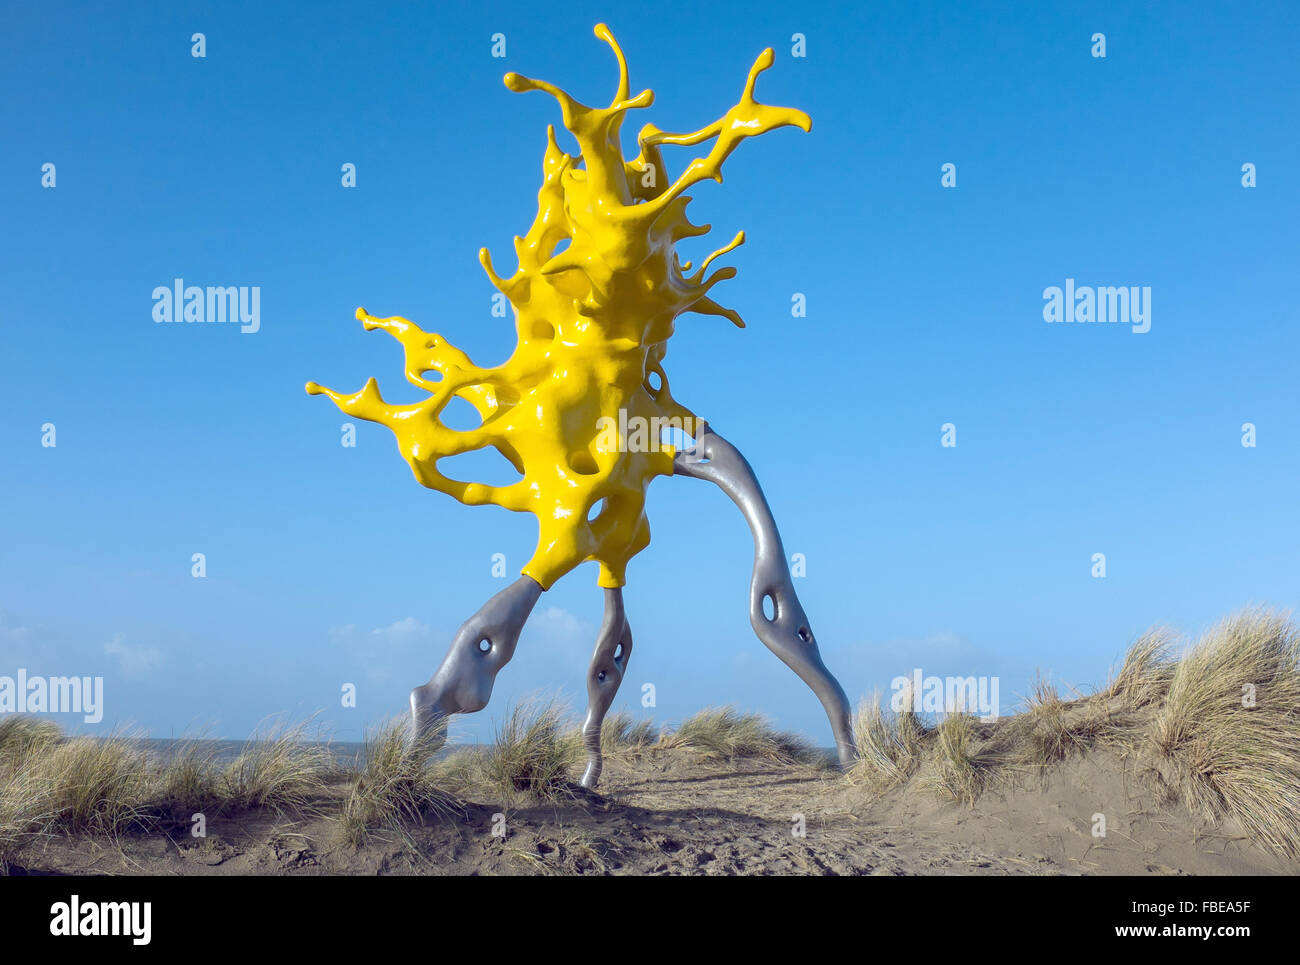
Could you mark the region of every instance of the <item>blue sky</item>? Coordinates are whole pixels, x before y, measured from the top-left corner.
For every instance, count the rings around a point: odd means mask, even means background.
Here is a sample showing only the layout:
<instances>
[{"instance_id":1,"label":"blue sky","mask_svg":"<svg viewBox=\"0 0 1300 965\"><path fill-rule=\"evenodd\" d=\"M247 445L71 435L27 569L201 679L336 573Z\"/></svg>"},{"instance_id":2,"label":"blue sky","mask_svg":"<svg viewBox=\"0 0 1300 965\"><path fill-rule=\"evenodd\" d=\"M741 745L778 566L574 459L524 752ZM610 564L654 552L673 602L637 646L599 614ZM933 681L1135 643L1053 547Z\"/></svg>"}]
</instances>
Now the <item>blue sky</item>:
<instances>
[{"instance_id":1,"label":"blue sky","mask_svg":"<svg viewBox=\"0 0 1300 965\"><path fill-rule=\"evenodd\" d=\"M1293 608L1300 597L1300 416L1294 288L1298 259L1297 8L1288 4L755 4L739 19L697 5L497 4L488 12L426 4L134 4L123 7L7 4L0 33L0 202L6 215L0 384L0 674L103 675L106 727L131 723L160 737L194 730L240 738L271 713L319 717L344 740L404 708L408 690L434 671L455 628L496 590L491 554L504 553L514 575L533 550L535 522L491 507L469 508L418 486L384 428L360 422L356 449L340 446L340 413L302 390L308 378L350 391L374 374L389 397L412 402L397 343L354 322L355 306L407 317L494 365L513 347L512 322L492 317L478 246L512 271L511 238L531 223L552 100L505 90L506 70L554 81L588 102L608 102L618 75L591 26L607 20L625 48L635 90L652 87L657 103L624 125L693 131L733 104L755 55L770 44L778 55L757 96L813 115L811 136L789 128L740 145L723 184L698 187L692 213L715 231L682 246L683 259L711 251L745 228L749 243L723 260L741 273L716 291L750 326L684 315L666 358L674 393L742 448L764 484L790 551L805 554L808 576L795 582L828 662L854 699L906 672L999 676L1005 710L1040 669L1081 689L1100 684L1132 638L1156 623L1194 633L1247 603ZM625 598L637 645L621 701L639 713L640 684L656 684L656 719L674 721L706 705L734 703L830 744L829 729L812 694L752 636L745 613L752 548L744 522L718 490L692 479L659 479L649 492L654 543L631 564ZM513 697L541 690L580 696L602 601L589 563L544 595L488 710L457 728L480 738ZM155 324L151 292L178 277L197 285L260 286L261 330ZM1077 284L1151 287L1152 329L1043 322L1043 288ZM358 707L340 707L342 684L357 684ZM340 186L342 163L357 165L357 188ZM790 317L794 292L807 295L808 317ZM1090 56L1093 33L1106 33L1107 58ZM942 164L956 164L957 187L940 187ZM206 554L207 578L190 576L194 552ZM206 34L206 58L191 57L193 32ZM807 36L807 57L790 56L793 33ZM507 58L490 56L495 32L506 34ZM1242 447L1242 423L1256 424L1257 446ZM1107 577L1092 577L1092 554L1106 554ZM1243 163L1256 165L1258 186L1242 187ZM939 445L947 422L957 426L957 447ZM41 187L44 163L56 164L56 187ZM56 425L57 446L41 446L43 424Z\"/></svg>"}]
</instances>

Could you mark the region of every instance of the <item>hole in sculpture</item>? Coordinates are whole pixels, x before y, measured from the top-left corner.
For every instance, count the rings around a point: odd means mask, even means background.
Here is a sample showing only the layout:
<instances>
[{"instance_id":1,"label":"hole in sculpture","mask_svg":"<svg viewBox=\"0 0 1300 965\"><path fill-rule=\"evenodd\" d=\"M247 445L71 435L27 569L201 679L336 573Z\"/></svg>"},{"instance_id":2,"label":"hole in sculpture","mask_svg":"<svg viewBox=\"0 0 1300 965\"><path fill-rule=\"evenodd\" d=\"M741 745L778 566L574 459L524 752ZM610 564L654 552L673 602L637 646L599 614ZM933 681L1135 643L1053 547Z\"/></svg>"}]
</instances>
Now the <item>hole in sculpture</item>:
<instances>
[{"instance_id":1,"label":"hole in sculpture","mask_svg":"<svg viewBox=\"0 0 1300 965\"><path fill-rule=\"evenodd\" d=\"M613 657L614 660L619 660L622 658L624 651L621 643L617 645Z\"/></svg>"},{"instance_id":2,"label":"hole in sculpture","mask_svg":"<svg viewBox=\"0 0 1300 965\"><path fill-rule=\"evenodd\" d=\"M607 676L606 672L602 670L598 673L597 677L598 681L603 682L605 681Z\"/></svg>"},{"instance_id":3,"label":"hole in sculpture","mask_svg":"<svg viewBox=\"0 0 1300 965\"><path fill-rule=\"evenodd\" d=\"M776 601L773 595L769 593L764 595L762 603L762 607L765 618L771 622L775 622L777 615L777 610Z\"/></svg>"},{"instance_id":4,"label":"hole in sculpture","mask_svg":"<svg viewBox=\"0 0 1300 965\"><path fill-rule=\"evenodd\" d=\"M478 648L481 653L488 653L492 649L492 645L489 639L484 638L479 641Z\"/></svg>"},{"instance_id":5,"label":"hole in sculpture","mask_svg":"<svg viewBox=\"0 0 1300 965\"><path fill-rule=\"evenodd\" d=\"M584 475L594 475L599 472L599 468L594 458L589 451L581 450L571 454L569 461L570 466L574 472Z\"/></svg>"},{"instance_id":6,"label":"hole in sculpture","mask_svg":"<svg viewBox=\"0 0 1300 965\"><path fill-rule=\"evenodd\" d=\"M799 638L805 643L810 643L812 640L812 635L810 629L806 627L801 627L798 631Z\"/></svg>"},{"instance_id":7,"label":"hole in sculpture","mask_svg":"<svg viewBox=\"0 0 1300 965\"><path fill-rule=\"evenodd\" d=\"M588 522L594 522L603 511L606 501L605 499L601 499L594 502L587 515Z\"/></svg>"},{"instance_id":8,"label":"hole in sculpture","mask_svg":"<svg viewBox=\"0 0 1300 965\"><path fill-rule=\"evenodd\" d=\"M457 431L470 431L480 428L482 424L482 419L474 405L465 399L454 395L441 410L439 417L445 427Z\"/></svg>"},{"instance_id":9,"label":"hole in sculpture","mask_svg":"<svg viewBox=\"0 0 1300 965\"><path fill-rule=\"evenodd\" d=\"M668 424L661 429L659 441L660 446L673 446L679 454L685 454L688 462L698 464L707 464L710 459L690 452L696 445L697 439L681 427Z\"/></svg>"},{"instance_id":10,"label":"hole in sculpture","mask_svg":"<svg viewBox=\"0 0 1300 965\"><path fill-rule=\"evenodd\" d=\"M658 393L662 387L663 383L660 373L656 371L650 371L646 377L645 383L647 388L654 393Z\"/></svg>"},{"instance_id":11,"label":"hole in sculpture","mask_svg":"<svg viewBox=\"0 0 1300 965\"><path fill-rule=\"evenodd\" d=\"M516 469L501 451L494 446L487 445L482 448L439 458L436 464L438 471L454 482L473 482L488 486L508 486L518 482L523 478L522 473Z\"/></svg>"}]
</instances>

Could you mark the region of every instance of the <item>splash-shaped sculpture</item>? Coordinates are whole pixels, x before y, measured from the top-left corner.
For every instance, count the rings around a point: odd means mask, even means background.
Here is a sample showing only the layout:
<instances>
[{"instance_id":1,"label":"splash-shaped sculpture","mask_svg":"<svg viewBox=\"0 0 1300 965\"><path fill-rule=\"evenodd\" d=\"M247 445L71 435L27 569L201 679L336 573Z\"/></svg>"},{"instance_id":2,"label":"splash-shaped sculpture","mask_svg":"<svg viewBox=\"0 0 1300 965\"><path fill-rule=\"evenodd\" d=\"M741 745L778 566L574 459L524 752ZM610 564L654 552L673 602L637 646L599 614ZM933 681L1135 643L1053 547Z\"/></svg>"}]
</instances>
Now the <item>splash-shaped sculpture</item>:
<instances>
[{"instance_id":1,"label":"splash-shaped sculpture","mask_svg":"<svg viewBox=\"0 0 1300 965\"><path fill-rule=\"evenodd\" d=\"M786 126L812 129L804 112L760 104L753 94L758 75L773 64L773 50L764 50L751 69L740 101L718 120L693 134L669 134L647 124L638 135L639 156L628 162L621 153L619 132L626 111L652 105L650 89L631 98L626 61L608 26L597 24L595 35L610 45L619 63L619 86L610 106L589 108L551 84L510 73L503 79L511 91L545 90L560 103L563 123L581 146L578 157L561 151L550 126L537 214L526 236L514 238L519 269L504 280L496 272L486 249L479 251L484 270L516 310L517 346L500 367L481 368L446 340L401 317L379 318L357 309L366 329L382 328L404 344L407 379L430 396L409 406L385 403L373 378L351 396L308 382L307 392L328 395L346 414L389 426L419 483L471 505L490 503L537 516L539 541L519 580L496 596L462 627L434 678L412 692L412 736L422 739L438 731L449 714L476 711L487 704L496 674L512 655L524 623L541 593L583 561L596 561L606 596L605 615L588 679L589 709L583 732L590 760L582 784L593 787L600 775L600 726L625 671L632 643L621 594L628 561L651 542L644 497L654 477L681 474L714 481L739 505L757 543L750 620L762 640L814 688L829 714L842 762L853 755L847 698L824 666L791 583L776 526L751 470L739 452L672 397L662 363L677 316L687 312L724 316L743 328L741 317L708 297L713 285L736 274L732 267L704 276L713 260L744 243L743 232L693 270L676 259L675 242L711 230L688 220L686 189L706 179L722 182L721 165L743 139ZM439 459L494 447L522 477L504 487L459 481L442 474ZM660 150L662 145L692 146L711 140L712 149L669 183ZM443 411L455 396L472 403L482 422L475 429L455 430L443 423ZM662 440L665 430L681 430L694 444L682 453ZM763 612L765 597L774 604L771 618Z\"/></svg>"}]
</instances>

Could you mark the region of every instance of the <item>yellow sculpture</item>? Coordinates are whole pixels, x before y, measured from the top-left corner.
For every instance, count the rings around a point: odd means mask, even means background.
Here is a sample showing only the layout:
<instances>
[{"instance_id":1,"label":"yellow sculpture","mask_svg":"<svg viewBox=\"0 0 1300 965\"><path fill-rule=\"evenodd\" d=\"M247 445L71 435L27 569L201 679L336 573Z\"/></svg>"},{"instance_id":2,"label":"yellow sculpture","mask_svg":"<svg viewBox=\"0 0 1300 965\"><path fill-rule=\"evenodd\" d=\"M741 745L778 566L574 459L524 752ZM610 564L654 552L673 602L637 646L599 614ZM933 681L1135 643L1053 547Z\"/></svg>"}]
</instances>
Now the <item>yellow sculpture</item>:
<instances>
[{"instance_id":1,"label":"yellow sculpture","mask_svg":"<svg viewBox=\"0 0 1300 965\"><path fill-rule=\"evenodd\" d=\"M491 503L538 517L538 548L521 571L545 588L585 560L599 561L601 587L622 587L628 561L651 541L644 496L652 478L672 474L675 451L652 432L648 451L636 451L614 427L632 425L691 430L697 417L672 397L662 364L676 316L686 312L721 315L744 327L739 315L707 297L714 284L736 274L728 267L703 277L713 260L744 243L743 231L688 276L673 250L677 240L709 232L687 219L688 187L706 179L722 182L721 164L742 140L789 124L810 131L812 122L804 112L759 104L754 98L755 81L774 61L772 49L764 50L751 69L741 99L724 117L694 134L668 134L649 124L639 133L640 156L625 162L618 140L625 112L654 102L650 89L630 99L626 61L608 26L598 24L595 35L610 45L619 62L620 84L610 107L588 108L554 85L509 72L503 80L511 91L543 90L559 100L564 124L581 146L580 158L561 152L550 126L537 214L526 236L514 240L519 269L505 280L497 274L485 247L479 258L491 281L510 301L516 313L517 347L502 366L482 369L446 340L401 317L377 318L358 308L357 317L369 329L381 328L403 342L408 380L431 395L412 406L385 403L373 378L357 393L348 396L308 382L307 392L327 394L346 414L389 426L419 483L472 505ZM489 446L495 447L523 477L507 487L451 480L438 469L439 459ZM708 156L692 161L676 182L668 183L659 146L692 145L717 138ZM454 395L473 403L483 423L464 432L445 427L439 416Z\"/></svg>"},{"instance_id":2,"label":"yellow sculpture","mask_svg":"<svg viewBox=\"0 0 1300 965\"><path fill-rule=\"evenodd\" d=\"M411 692L412 741L439 740L448 716L486 707L496 675L512 656L524 624L541 593L581 562L597 560L606 611L588 674L589 708L583 731L589 762L581 783L593 787L601 772L601 724L626 671L633 641L621 598L628 561L651 541L644 496L652 479L676 473L717 483L740 508L755 538L755 562L750 591L750 622L761 640L812 687L828 713L842 764L854 757L847 697L824 665L791 581L779 533L753 471L738 450L672 397L662 361L678 315L687 312L723 316L743 328L741 317L708 297L714 285L735 275L731 267L704 276L713 260L744 243L743 232L695 268L676 259L675 242L711 230L687 219L688 187L708 179L722 182L721 165L742 140L787 125L811 131L811 120L801 111L758 104L753 93L758 75L773 65L773 50L764 50L751 69L739 102L720 119L693 134L668 134L649 124L639 132L639 156L625 161L618 136L625 112L654 102L649 89L631 99L625 57L607 26L598 23L595 35L610 45L619 63L619 86L610 106L589 108L551 84L508 73L504 82L511 91L543 90L559 101L564 125L579 142L579 157L561 151L549 126L537 215L526 236L514 238L518 270L503 280L494 269L486 249L479 251L484 270L516 310L517 345L509 359L498 367L482 368L444 339L401 317L379 318L357 309L366 330L381 328L404 344L406 377L430 396L410 406L385 403L373 378L356 394L344 395L309 381L307 392L328 395L344 413L389 426L419 483L471 505L491 503L538 518L538 546L516 582L494 596L460 628L435 676ZM448 478L438 460L489 447L498 450L522 477L510 485L496 486ZM670 183L661 156L662 145L693 146L711 140L713 147ZM482 422L471 430L453 430L443 420L444 409L457 396L473 404ZM684 453L660 442L665 429L679 429L693 441Z\"/></svg>"}]
</instances>

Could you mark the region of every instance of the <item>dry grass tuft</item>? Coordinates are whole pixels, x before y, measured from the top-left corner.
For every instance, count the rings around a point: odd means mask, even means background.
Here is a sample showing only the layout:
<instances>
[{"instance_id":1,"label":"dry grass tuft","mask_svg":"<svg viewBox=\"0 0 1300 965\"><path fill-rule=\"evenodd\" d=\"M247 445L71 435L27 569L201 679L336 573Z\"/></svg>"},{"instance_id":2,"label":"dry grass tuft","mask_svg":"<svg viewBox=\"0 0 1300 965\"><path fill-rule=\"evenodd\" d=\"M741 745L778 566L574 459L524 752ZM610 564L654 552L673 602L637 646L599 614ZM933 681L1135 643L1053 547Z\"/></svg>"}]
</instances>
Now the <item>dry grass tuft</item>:
<instances>
[{"instance_id":1,"label":"dry grass tuft","mask_svg":"<svg viewBox=\"0 0 1300 965\"><path fill-rule=\"evenodd\" d=\"M1208 632L1174 667L1166 698L1154 717L1151 732L1159 783L1171 795L1181 799L1192 813L1211 821L1230 816L1255 840L1291 858L1300 857L1300 634L1283 615L1251 609L1230 618Z\"/></svg>"},{"instance_id":2,"label":"dry grass tuft","mask_svg":"<svg viewBox=\"0 0 1300 965\"><path fill-rule=\"evenodd\" d=\"M971 803L997 778L1012 780L1026 768L1042 773L1073 756L1104 747L1137 764L1164 804L1182 803L1192 815L1213 823L1229 818L1265 850L1300 859L1300 633L1285 615L1254 608L1223 621L1175 659L1178 641L1170 631L1154 630L1136 640L1106 690L1091 696L1066 701L1048 681L1038 679L1023 714L986 725L965 714L951 714L932 730L882 710L878 697L862 705L855 724L859 761L849 772L850 779L877 791L908 784L958 802Z\"/></svg>"},{"instance_id":3,"label":"dry grass tuft","mask_svg":"<svg viewBox=\"0 0 1300 965\"><path fill-rule=\"evenodd\" d=\"M28 758L27 766L30 777L45 795L45 810L53 815L53 828L69 834L83 833L117 835L144 822L155 778L146 757L130 739L115 735L106 738L78 737L65 740L46 752Z\"/></svg>"},{"instance_id":4,"label":"dry grass tuft","mask_svg":"<svg viewBox=\"0 0 1300 965\"><path fill-rule=\"evenodd\" d=\"M214 761L215 745L193 740L181 744L165 763L151 760L134 737L116 734L103 738L85 736L65 738L55 723L34 718L11 717L0 720L0 869L10 864L22 849L40 837L54 834L115 836L131 830L155 830L195 811L219 812L239 808L267 808L276 811L303 810L316 801L337 769L329 749L305 743L306 725L278 728L250 740L236 760L223 769Z\"/></svg>"},{"instance_id":5,"label":"dry grass tuft","mask_svg":"<svg viewBox=\"0 0 1300 965\"><path fill-rule=\"evenodd\" d=\"M920 785L927 790L936 791L958 803L973 805L988 784L991 776L991 766L975 752L976 735L974 715L962 713L953 713L946 716L933 731L933 742L920 777Z\"/></svg>"},{"instance_id":6,"label":"dry grass tuft","mask_svg":"<svg viewBox=\"0 0 1300 965\"><path fill-rule=\"evenodd\" d=\"M292 725L272 725L253 735L220 777L218 784L222 806L236 808L269 808L278 813L305 810L324 790L337 771L333 756L327 748L308 740L308 724L303 723Z\"/></svg>"},{"instance_id":7,"label":"dry grass tuft","mask_svg":"<svg viewBox=\"0 0 1300 965\"><path fill-rule=\"evenodd\" d=\"M602 730L602 751L606 754L616 753L623 750L645 748L658 742L660 733L653 721L646 719L636 720L629 711L622 710L609 714L605 719Z\"/></svg>"},{"instance_id":8,"label":"dry grass tuft","mask_svg":"<svg viewBox=\"0 0 1300 965\"><path fill-rule=\"evenodd\" d=\"M54 816L46 810L49 804L43 783L37 781L28 763L31 758L45 754L61 740L60 728L50 721L24 716L8 716L0 720L0 872L5 871L20 852L47 832Z\"/></svg>"},{"instance_id":9,"label":"dry grass tuft","mask_svg":"<svg viewBox=\"0 0 1300 965\"><path fill-rule=\"evenodd\" d=\"M21 715L0 718L0 771L11 770L21 764L27 757L50 748L62 739L61 729L52 721Z\"/></svg>"},{"instance_id":10,"label":"dry grass tuft","mask_svg":"<svg viewBox=\"0 0 1300 965\"><path fill-rule=\"evenodd\" d=\"M220 771L214 760L212 745L193 740L187 740L177 747L174 753L157 774L154 798L160 808L188 812L196 809L219 808L223 800Z\"/></svg>"},{"instance_id":11,"label":"dry grass tuft","mask_svg":"<svg viewBox=\"0 0 1300 965\"><path fill-rule=\"evenodd\" d=\"M407 824L423 824L429 814L445 815L459 810L455 798L437 787L436 766L432 760L436 737L431 737L426 745L408 746L406 717L389 722L367 738L358 770L345 799L339 817L340 830L344 841L358 847L376 830L384 830L405 836Z\"/></svg>"},{"instance_id":12,"label":"dry grass tuft","mask_svg":"<svg viewBox=\"0 0 1300 965\"><path fill-rule=\"evenodd\" d=\"M1128 734L1120 717L1112 713L1108 700L1102 695L1064 701L1054 685L1040 675L1034 682L1025 713L1013 719L1008 730L1019 737L1012 755L1016 764L1041 769L1063 761L1073 754L1082 753L1102 742L1115 743Z\"/></svg>"},{"instance_id":13,"label":"dry grass tuft","mask_svg":"<svg viewBox=\"0 0 1300 965\"><path fill-rule=\"evenodd\" d=\"M764 716L752 713L741 713L730 707L705 709L688 718L676 730L662 737L662 745L669 748L693 748L722 759L745 758L760 758L785 763L814 764L822 758L808 741L800 736L775 730Z\"/></svg>"},{"instance_id":14,"label":"dry grass tuft","mask_svg":"<svg viewBox=\"0 0 1300 965\"><path fill-rule=\"evenodd\" d=\"M1175 636L1168 630L1157 628L1144 634L1129 649L1118 673L1113 678L1103 696L1121 698L1127 707L1135 709L1145 707L1162 701L1167 693L1176 666L1172 656L1175 649Z\"/></svg>"},{"instance_id":15,"label":"dry grass tuft","mask_svg":"<svg viewBox=\"0 0 1300 965\"><path fill-rule=\"evenodd\" d=\"M854 735L858 759L848 771L849 781L865 785L878 792L904 784L916 770L922 755L925 728L913 711L887 712L882 708L881 697L878 691L860 705L854 724Z\"/></svg>"},{"instance_id":16,"label":"dry grass tuft","mask_svg":"<svg viewBox=\"0 0 1300 965\"><path fill-rule=\"evenodd\" d=\"M538 800L554 800L571 794L570 772L580 759L582 744L577 731L569 724L567 710L558 700L538 698L521 702L513 707L502 725L496 729L494 744L481 750L467 750L451 755L436 771L440 777L458 786L492 790L510 797L519 794Z\"/></svg>"}]
</instances>

